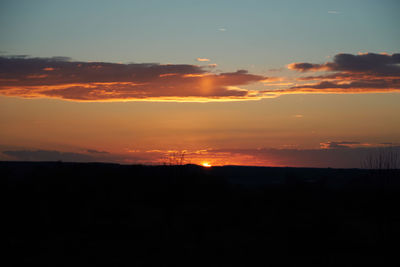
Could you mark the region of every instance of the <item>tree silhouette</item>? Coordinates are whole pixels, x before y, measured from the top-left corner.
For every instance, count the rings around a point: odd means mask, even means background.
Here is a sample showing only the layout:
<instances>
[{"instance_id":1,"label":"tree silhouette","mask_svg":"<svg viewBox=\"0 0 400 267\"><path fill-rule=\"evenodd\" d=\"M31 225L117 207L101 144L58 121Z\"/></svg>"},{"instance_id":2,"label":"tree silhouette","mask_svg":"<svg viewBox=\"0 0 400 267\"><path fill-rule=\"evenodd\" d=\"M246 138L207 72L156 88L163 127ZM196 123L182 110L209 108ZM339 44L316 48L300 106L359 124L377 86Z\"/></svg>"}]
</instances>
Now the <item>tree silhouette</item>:
<instances>
[{"instance_id":1,"label":"tree silhouette","mask_svg":"<svg viewBox=\"0 0 400 267\"><path fill-rule=\"evenodd\" d=\"M183 165L185 162L185 157L186 151L183 151L179 152L175 151L170 153L167 155L167 164L170 165Z\"/></svg>"},{"instance_id":2,"label":"tree silhouette","mask_svg":"<svg viewBox=\"0 0 400 267\"><path fill-rule=\"evenodd\" d=\"M375 151L368 154L362 163L362 167L368 169L388 170L391 169L400 169L400 155L399 150L396 150L392 148L380 148Z\"/></svg>"}]
</instances>

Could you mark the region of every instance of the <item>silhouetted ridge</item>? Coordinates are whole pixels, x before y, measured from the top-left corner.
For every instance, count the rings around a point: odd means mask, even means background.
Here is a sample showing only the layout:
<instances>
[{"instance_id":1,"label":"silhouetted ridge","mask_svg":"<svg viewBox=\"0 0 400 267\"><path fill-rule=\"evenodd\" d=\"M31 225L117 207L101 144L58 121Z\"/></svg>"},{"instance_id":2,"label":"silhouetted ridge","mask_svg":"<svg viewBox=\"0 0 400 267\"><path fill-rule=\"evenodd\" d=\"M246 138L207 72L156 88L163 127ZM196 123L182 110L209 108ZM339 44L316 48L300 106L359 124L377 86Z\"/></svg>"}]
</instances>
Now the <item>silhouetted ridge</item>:
<instances>
[{"instance_id":1,"label":"silhouetted ridge","mask_svg":"<svg viewBox=\"0 0 400 267\"><path fill-rule=\"evenodd\" d=\"M14 264L60 265L71 266L78 262L85 265L168 266L261 266L275 265L298 266L302 264L318 266L338 265L343 266L373 264L383 266L398 261L398 241L400 237L400 215L398 207L400 196L399 170L381 171L295 168L262 168L233 166L205 168L195 165L173 166L147 166L92 163L30 162L0 162L0 174L8 185L8 212L5 217L8 222L7 232L10 250L9 256Z\"/></svg>"}]
</instances>

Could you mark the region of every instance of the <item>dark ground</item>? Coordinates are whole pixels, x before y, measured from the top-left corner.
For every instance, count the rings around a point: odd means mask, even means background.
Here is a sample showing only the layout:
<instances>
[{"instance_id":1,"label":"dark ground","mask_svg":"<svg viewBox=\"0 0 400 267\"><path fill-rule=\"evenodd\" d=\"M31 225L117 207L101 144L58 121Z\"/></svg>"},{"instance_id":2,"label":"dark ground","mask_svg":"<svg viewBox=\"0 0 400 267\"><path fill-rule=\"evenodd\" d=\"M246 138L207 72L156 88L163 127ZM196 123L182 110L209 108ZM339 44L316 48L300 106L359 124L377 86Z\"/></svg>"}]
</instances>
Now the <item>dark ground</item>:
<instances>
[{"instance_id":1,"label":"dark ground","mask_svg":"<svg viewBox=\"0 0 400 267\"><path fill-rule=\"evenodd\" d=\"M282 168L230 167L214 167L208 169L193 165L179 166L135 166L93 163L55 163L0 162L0 175L7 184L6 215L2 218L7 222L5 230L8 241L8 250L6 254L15 265L61 266L90 265L132 266L277 266L361 266L365 265L392 266L400 264L399 252L400 232L400 171L392 171Z\"/></svg>"}]
</instances>

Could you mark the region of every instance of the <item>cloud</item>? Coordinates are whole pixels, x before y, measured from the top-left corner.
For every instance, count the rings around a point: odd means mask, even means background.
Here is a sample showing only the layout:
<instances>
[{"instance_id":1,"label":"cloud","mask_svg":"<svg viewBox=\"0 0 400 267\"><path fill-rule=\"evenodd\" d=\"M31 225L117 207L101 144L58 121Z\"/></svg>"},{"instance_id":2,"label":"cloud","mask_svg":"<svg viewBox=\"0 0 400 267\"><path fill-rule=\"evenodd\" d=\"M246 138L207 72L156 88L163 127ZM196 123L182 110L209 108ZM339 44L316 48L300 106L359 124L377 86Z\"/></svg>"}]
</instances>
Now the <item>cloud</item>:
<instances>
[{"instance_id":1,"label":"cloud","mask_svg":"<svg viewBox=\"0 0 400 267\"><path fill-rule=\"evenodd\" d=\"M47 150L15 150L13 151L3 151L2 153L17 160L24 161L56 161L79 162L88 162L95 161L95 158L91 157L90 155L70 152L51 151Z\"/></svg>"},{"instance_id":2,"label":"cloud","mask_svg":"<svg viewBox=\"0 0 400 267\"><path fill-rule=\"evenodd\" d=\"M361 143L360 142L348 141L330 141L326 142L320 143L322 149L331 149L336 148L334 149L341 148L350 148L355 146L356 145L361 145Z\"/></svg>"},{"instance_id":3,"label":"cloud","mask_svg":"<svg viewBox=\"0 0 400 267\"><path fill-rule=\"evenodd\" d=\"M227 29L222 27L217 30L223 32L227 31Z\"/></svg>"},{"instance_id":4,"label":"cloud","mask_svg":"<svg viewBox=\"0 0 400 267\"><path fill-rule=\"evenodd\" d=\"M124 154L117 154L91 149L86 150L83 152L68 152L53 150L20 149L8 149L0 153L0 160L15 161L53 161L76 162L100 162L123 163L134 164L151 163L151 158L150 160L149 155L141 154L128 155Z\"/></svg>"},{"instance_id":5,"label":"cloud","mask_svg":"<svg viewBox=\"0 0 400 267\"><path fill-rule=\"evenodd\" d=\"M329 141L321 144L321 148L313 149L303 149L285 148L277 149L273 148L247 149L214 149L210 148L190 151L185 151L183 163L189 163L200 164L207 161L213 165L240 165L263 166L317 167L350 168L359 168L366 157L379 151L383 148L390 148L392 152L400 153L400 145L388 142L377 144L371 144L353 141ZM106 162L132 164L169 164L175 155L180 155L184 151L162 150L155 150L143 151L135 149L128 149L126 153L121 154L105 153L102 151L93 150L87 153L66 152L51 150L10 149L0 153L0 160L39 161L54 161L77 162Z\"/></svg>"},{"instance_id":6,"label":"cloud","mask_svg":"<svg viewBox=\"0 0 400 267\"><path fill-rule=\"evenodd\" d=\"M321 64L317 64L305 62L293 63L287 65L288 69L297 71L302 73L323 71L323 74L312 76L304 76L297 79L300 83L287 89L263 91L266 92L282 94L293 93L357 93L380 92L396 92L400 91L400 54L389 54L383 53L379 54L373 53L360 53L356 55L342 53L335 56L332 62L328 62ZM313 83L303 83L308 81Z\"/></svg>"},{"instance_id":7,"label":"cloud","mask_svg":"<svg viewBox=\"0 0 400 267\"><path fill-rule=\"evenodd\" d=\"M199 57L195 59L200 62L207 62L211 60L207 58L201 58Z\"/></svg>"},{"instance_id":8,"label":"cloud","mask_svg":"<svg viewBox=\"0 0 400 267\"><path fill-rule=\"evenodd\" d=\"M73 61L65 57L43 58L31 58L24 56L15 56L11 57L0 57L0 95L17 96L28 98L41 97L48 97L79 101L114 101L118 100L187 101L236 100L256 98L249 94L251 91L238 87L266 79L265 76L251 74L244 70L218 74L207 71L210 66L202 66L183 64L158 64L154 63L130 64L123 64L100 62L87 62Z\"/></svg>"},{"instance_id":9,"label":"cloud","mask_svg":"<svg viewBox=\"0 0 400 267\"><path fill-rule=\"evenodd\" d=\"M211 155L219 155L224 158L232 161L236 160L238 165L278 166L303 167L316 167L325 168L329 167L336 168L360 168L363 161L370 155L376 153L381 146L370 146L351 147L349 143L349 147L332 147L328 149L275 149L271 148L253 149L223 149L207 150L207 153ZM391 146L390 150L400 154L400 146ZM214 163L211 159L210 162Z\"/></svg>"},{"instance_id":10,"label":"cloud","mask_svg":"<svg viewBox=\"0 0 400 267\"><path fill-rule=\"evenodd\" d=\"M319 71L323 69L324 65L322 64L303 63L302 63L292 63L287 66L289 70L295 70L303 72L310 71Z\"/></svg>"},{"instance_id":11,"label":"cloud","mask_svg":"<svg viewBox=\"0 0 400 267\"><path fill-rule=\"evenodd\" d=\"M212 72L216 64L199 65L181 64L137 63L124 64L101 62L87 62L75 61L64 57L42 58L32 58L25 56L0 56L0 95L30 98L43 97L79 101L193 101L198 102L252 100L277 97L286 94L319 93L357 93L400 92L400 54L392 54L360 53L356 55L342 53L335 56L332 61L324 63L295 62L288 65L288 69L302 73L299 78L269 77L249 73L245 70L239 70L235 72ZM267 90L248 90L244 86L262 81L263 87L268 86ZM197 60L208 62L204 57ZM306 77L306 73L315 73Z\"/></svg>"},{"instance_id":12,"label":"cloud","mask_svg":"<svg viewBox=\"0 0 400 267\"><path fill-rule=\"evenodd\" d=\"M89 153L96 154L109 154L109 152L105 151L100 151L93 149L89 149L85 150Z\"/></svg>"},{"instance_id":13,"label":"cloud","mask_svg":"<svg viewBox=\"0 0 400 267\"><path fill-rule=\"evenodd\" d=\"M330 141L322 143L320 148L312 149L283 148L277 149L273 148L247 149L234 149L230 148L222 149L213 149L211 148L194 151L185 151L184 163L189 163L200 164L203 162L208 162L212 165L240 165L263 166L281 166L304 167L319 167L323 168L327 167L340 168L360 168L363 161L367 156L373 154L379 149L387 147L400 153L400 147L391 145L375 144L364 143L355 141ZM144 153L139 151L132 153L132 155L140 156L156 164L168 163L169 156L175 154L180 155L181 151L155 150L151 150Z\"/></svg>"},{"instance_id":14,"label":"cloud","mask_svg":"<svg viewBox=\"0 0 400 267\"><path fill-rule=\"evenodd\" d=\"M312 70L315 71L319 70L340 71L348 73L354 73L387 76L393 75L400 76L400 54L394 54L390 55L385 53L380 54L372 53L362 53L355 55L342 53L335 55L333 62L328 62L323 64L301 63L293 63L288 65L289 69L301 71L308 71Z\"/></svg>"},{"instance_id":15,"label":"cloud","mask_svg":"<svg viewBox=\"0 0 400 267\"><path fill-rule=\"evenodd\" d=\"M375 148L388 147L397 146L400 144L390 142L376 143L365 143L354 141L328 141L326 142L321 142L320 145L321 149L332 149L345 148L363 148L361 147L368 148Z\"/></svg>"},{"instance_id":16,"label":"cloud","mask_svg":"<svg viewBox=\"0 0 400 267\"><path fill-rule=\"evenodd\" d=\"M378 92L386 92L400 91L400 79L392 80L383 80L365 80L353 81L346 83L331 82L327 81L308 85L303 85L291 87L291 91L313 92L350 93L355 93Z\"/></svg>"}]
</instances>

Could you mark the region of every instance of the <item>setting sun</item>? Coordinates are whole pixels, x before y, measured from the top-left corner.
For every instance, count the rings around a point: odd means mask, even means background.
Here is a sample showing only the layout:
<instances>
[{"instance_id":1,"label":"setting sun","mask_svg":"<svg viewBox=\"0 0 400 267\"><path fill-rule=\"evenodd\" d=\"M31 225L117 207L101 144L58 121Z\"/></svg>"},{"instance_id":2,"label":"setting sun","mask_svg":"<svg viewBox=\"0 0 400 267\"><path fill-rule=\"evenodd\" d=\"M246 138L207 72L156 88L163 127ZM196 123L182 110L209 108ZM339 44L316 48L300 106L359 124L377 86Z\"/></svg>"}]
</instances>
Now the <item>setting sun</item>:
<instances>
[{"instance_id":1,"label":"setting sun","mask_svg":"<svg viewBox=\"0 0 400 267\"><path fill-rule=\"evenodd\" d=\"M212 165L208 162L203 162L201 165L204 167L212 167Z\"/></svg>"}]
</instances>

